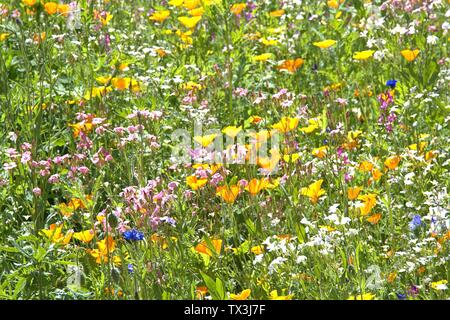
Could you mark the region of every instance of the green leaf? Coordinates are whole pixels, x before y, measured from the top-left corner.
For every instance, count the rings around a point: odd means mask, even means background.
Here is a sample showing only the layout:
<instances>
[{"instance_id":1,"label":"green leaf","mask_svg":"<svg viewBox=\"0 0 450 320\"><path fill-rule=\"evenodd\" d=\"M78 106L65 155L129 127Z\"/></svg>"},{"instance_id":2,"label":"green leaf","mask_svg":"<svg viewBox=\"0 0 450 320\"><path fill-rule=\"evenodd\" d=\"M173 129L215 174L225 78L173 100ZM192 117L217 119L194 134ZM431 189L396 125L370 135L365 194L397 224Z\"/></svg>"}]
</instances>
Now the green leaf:
<instances>
[{"instance_id":1,"label":"green leaf","mask_svg":"<svg viewBox=\"0 0 450 320\"><path fill-rule=\"evenodd\" d=\"M218 295L216 289L216 284L213 279L204 273L202 272L200 272L201 275L208 289L208 290L211 294L212 298L217 300L218 299Z\"/></svg>"},{"instance_id":2,"label":"green leaf","mask_svg":"<svg viewBox=\"0 0 450 320\"><path fill-rule=\"evenodd\" d=\"M14 290L13 299L17 299L18 295L21 293L24 288L26 284L26 278L21 277L18 282L17 282Z\"/></svg>"},{"instance_id":3,"label":"green leaf","mask_svg":"<svg viewBox=\"0 0 450 320\"><path fill-rule=\"evenodd\" d=\"M15 253L21 252L17 249L18 248L4 246L0 246L0 251Z\"/></svg>"},{"instance_id":4,"label":"green leaf","mask_svg":"<svg viewBox=\"0 0 450 320\"><path fill-rule=\"evenodd\" d=\"M221 279L217 278L216 279L216 289L218 296L218 297L220 300L224 300L225 298L225 294L224 285Z\"/></svg>"}]
</instances>

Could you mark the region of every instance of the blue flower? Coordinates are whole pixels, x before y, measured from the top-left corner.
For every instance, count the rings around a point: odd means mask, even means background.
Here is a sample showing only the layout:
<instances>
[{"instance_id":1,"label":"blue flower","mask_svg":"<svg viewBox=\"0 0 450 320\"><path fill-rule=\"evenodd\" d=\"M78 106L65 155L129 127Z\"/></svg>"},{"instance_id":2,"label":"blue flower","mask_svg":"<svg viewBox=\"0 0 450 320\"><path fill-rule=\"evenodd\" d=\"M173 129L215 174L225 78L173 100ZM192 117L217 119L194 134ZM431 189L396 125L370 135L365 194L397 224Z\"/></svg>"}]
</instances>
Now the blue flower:
<instances>
[{"instance_id":1,"label":"blue flower","mask_svg":"<svg viewBox=\"0 0 450 320\"><path fill-rule=\"evenodd\" d=\"M129 263L131 264L128 264L127 268L129 273L132 274L134 271L133 264Z\"/></svg>"},{"instance_id":2,"label":"blue flower","mask_svg":"<svg viewBox=\"0 0 450 320\"><path fill-rule=\"evenodd\" d=\"M422 220L420 215L415 215L412 219L410 223L409 224L410 230L413 231L417 228L421 226L422 224Z\"/></svg>"},{"instance_id":3,"label":"blue flower","mask_svg":"<svg viewBox=\"0 0 450 320\"><path fill-rule=\"evenodd\" d=\"M135 229L131 229L133 230L128 230L126 231L122 234L125 240L132 241L137 241L145 239L144 238L144 233Z\"/></svg>"},{"instance_id":4,"label":"blue flower","mask_svg":"<svg viewBox=\"0 0 450 320\"><path fill-rule=\"evenodd\" d=\"M406 294L398 293L396 293L398 300L406 300Z\"/></svg>"},{"instance_id":5,"label":"blue flower","mask_svg":"<svg viewBox=\"0 0 450 320\"><path fill-rule=\"evenodd\" d=\"M397 80L396 80L391 79L390 81L389 79L386 83L386 86L388 86L392 88L395 88L396 86Z\"/></svg>"}]
</instances>

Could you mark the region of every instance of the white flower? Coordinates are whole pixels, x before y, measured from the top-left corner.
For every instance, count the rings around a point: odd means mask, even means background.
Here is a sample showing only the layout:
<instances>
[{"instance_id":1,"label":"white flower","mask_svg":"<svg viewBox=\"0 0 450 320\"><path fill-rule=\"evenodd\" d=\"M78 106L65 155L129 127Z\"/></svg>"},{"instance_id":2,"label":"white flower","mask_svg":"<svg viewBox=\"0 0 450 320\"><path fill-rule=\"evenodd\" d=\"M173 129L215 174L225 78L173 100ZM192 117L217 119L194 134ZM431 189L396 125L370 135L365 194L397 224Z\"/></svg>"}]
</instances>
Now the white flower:
<instances>
[{"instance_id":1,"label":"white flower","mask_svg":"<svg viewBox=\"0 0 450 320\"><path fill-rule=\"evenodd\" d=\"M277 266L287 261L287 259L282 257L277 257L272 261L268 267L269 271L269 274L271 274L275 271Z\"/></svg>"},{"instance_id":2,"label":"white flower","mask_svg":"<svg viewBox=\"0 0 450 320\"><path fill-rule=\"evenodd\" d=\"M298 256L296 260L297 265L298 264L301 264L306 262L307 258L306 256L300 255L302 256Z\"/></svg>"},{"instance_id":3,"label":"white flower","mask_svg":"<svg viewBox=\"0 0 450 320\"><path fill-rule=\"evenodd\" d=\"M428 44L432 44L432 45L436 44L439 39L437 36L433 35L429 35L428 37L427 35L427 42Z\"/></svg>"},{"instance_id":4,"label":"white flower","mask_svg":"<svg viewBox=\"0 0 450 320\"><path fill-rule=\"evenodd\" d=\"M254 265L261 262L263 258L264 255L262 254L258 254L260 255L256 255L254 261L253 260L253 265Z\"/></svg>"},{"instance_id":5,"label":"white flower","mask_svg":"<svg viewBox=\"0 0 450 320\"><path fill-rule=\"evenodd\" d=\"M385 50L377 50L374 54L374 59L379 61L382 60L385 56L386 55Z\"/></svg>"},{"instance_id":6,"label":"white flower","mask_svg":"<svg viewBox=\"0 0 450 320\"><path fill-rule=\"evenodd\" d=\"M339 204L336 204L332 205L329 209L329 213L331 214L335 214L338 210Z\"/></svg>"},{"instance_id":7,"label":"white flower","mask_svg":"<svg viewBox=\"0 0 450 320\"><path fill-rule=\"evenodd\" d=\"M405 185L413 185L414 183L412 179L415 175L414 172L409 172L411 173L406 174L404 178L406 179L404 181Z\"/></svg>"}]
</instances>

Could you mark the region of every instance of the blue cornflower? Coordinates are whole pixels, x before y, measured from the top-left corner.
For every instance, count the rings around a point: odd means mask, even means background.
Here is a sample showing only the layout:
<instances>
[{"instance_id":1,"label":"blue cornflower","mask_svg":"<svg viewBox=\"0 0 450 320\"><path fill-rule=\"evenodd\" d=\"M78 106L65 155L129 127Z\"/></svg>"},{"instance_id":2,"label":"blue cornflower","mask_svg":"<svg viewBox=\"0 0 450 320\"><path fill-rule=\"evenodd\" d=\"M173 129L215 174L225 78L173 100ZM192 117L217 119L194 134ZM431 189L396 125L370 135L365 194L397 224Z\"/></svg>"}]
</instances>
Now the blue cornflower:
<instances>
[{"instance_id":1,"label":"blue cornflower","mask_svg":"<svg viewBox=\"0 0 450 320\"><path fill-rule=\"evenodd\" d=\"M388 80L386 83L386 86L388 86L392 88L395 88L396 87L396 83L399 81L395 80L391 79L392 80Z\"/></svg>"},{"instance_id":2,"label":"blue cornflower","mask_svg":"<svg viewBox=\"0 0 450 320\"><path fill-rule=\"evenodd\" d=\"M144 238L144 233L135 229L131 229L133 230L128 230L126 231L122 234L125 240L132 241L137 241L145 239Z\"/></svg>"},{"instance_id":3,"label":"blue cornflower","mask_svg":"<svg viewBox=\"0 0 450 320\"><path fill-rule=\"evenodd\" d=\"M417 228L421 226L422 224L422 220L420 215L415 215L412 219L410 223L409 224L410 230L413 231Z\"/></svg>"},{"instance_id":4,"label":"blue cornflower","mask_svg":"<svg viewBox=\"0 0 450 320\"><path fill-rule=\"evenodd\" d=\"M133 264L129 263L131 264L128 264L127 268L129 273L132 274L134 271Z\"/></svg>"},{"instance_id":5,"label":"blue cornflower","mask_svg":"<svg viewBox=\"0 0 450 320\"><path fill-rule=\"evenodd\" d=\"M406 294L398 293L396 293L398 300L406 300Z\"/></svg>"}]
</instances>

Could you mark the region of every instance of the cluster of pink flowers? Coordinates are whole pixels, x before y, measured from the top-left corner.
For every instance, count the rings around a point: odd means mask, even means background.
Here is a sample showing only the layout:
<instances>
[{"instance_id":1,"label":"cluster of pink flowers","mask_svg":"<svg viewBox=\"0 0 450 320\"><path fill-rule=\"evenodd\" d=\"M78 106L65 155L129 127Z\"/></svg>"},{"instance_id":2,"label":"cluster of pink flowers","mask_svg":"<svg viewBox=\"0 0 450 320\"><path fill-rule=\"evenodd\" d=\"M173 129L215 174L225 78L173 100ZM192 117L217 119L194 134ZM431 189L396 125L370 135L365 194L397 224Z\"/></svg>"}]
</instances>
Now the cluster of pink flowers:
<instances>
[{"instance_id":1,"label":"cluster of pink flowers","mask_svg":"<svg viewBox=\"0 0 450 320\"><path fill-rule=\"evenodd\" d=\"M178 182L173 181L168 184L167 188L163 188L158 191L162 181L159 177L155 179L148 181L147 185L141 189L134 186L129 186L123 189L120 195L123 199L126 205L124 212L127 215L134 218L138 227L145 225L149 225L153 230L157 230L158 225L163 221L174 225L174 220L167 215L170 208L170 204L173 199L177 198L176 191L178 187Z\"/></svg>"}]
</instances>

